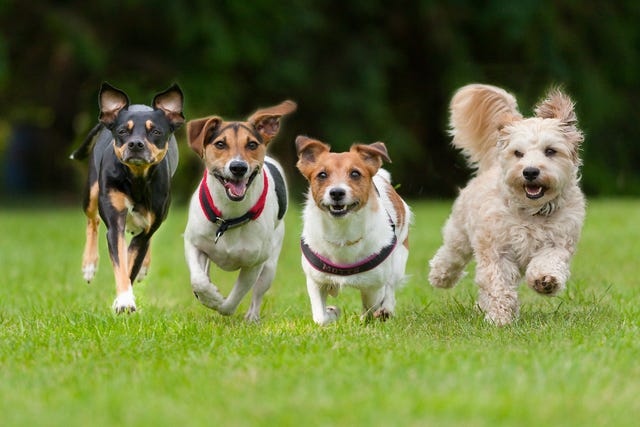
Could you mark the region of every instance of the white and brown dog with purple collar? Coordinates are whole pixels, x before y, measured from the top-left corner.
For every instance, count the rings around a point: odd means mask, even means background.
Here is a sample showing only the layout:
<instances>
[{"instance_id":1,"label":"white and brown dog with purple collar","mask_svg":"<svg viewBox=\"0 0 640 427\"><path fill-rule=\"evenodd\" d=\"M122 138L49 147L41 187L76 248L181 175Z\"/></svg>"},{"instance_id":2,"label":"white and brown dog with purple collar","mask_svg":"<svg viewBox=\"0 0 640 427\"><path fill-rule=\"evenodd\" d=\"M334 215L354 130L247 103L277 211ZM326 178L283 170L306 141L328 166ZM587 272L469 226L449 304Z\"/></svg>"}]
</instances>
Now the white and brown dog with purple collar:
<instances>
[{"instance_id":1,"label":"white and brown dog with purple collar","mask_svg":"<svg viewBox=\"0 0 640 427\"><path fill-rule=\"evenodd\" d=\"M225 121L216 115L187 122L187 133L190 146L203 159L205 166L204 176L191 200L187 225L184 236L185 256L190 272L192 289L197 299L204 305L224 315L233 314L244 296L253 288L252 302L244 318L250 321L259 321L261 301L273 280L284 236L284 216L287 205L287 191L282 168L276 161L266 155L267 147L279 131L281 117L295 111L297 105L291 101L286 101L278 105L258 110L245 121ZM211 281L209 272L210 260L225 271L240 270L237 280L229 295L225 298Z\"/></svg>"},{"instance_id":2,"label":"white and brown dog with purple collar","mask_svg":"<svg viewBox=\"0 0 640 427\"><path fill-rule=\"evenodd\" d=\"M330 152L330 146L319 141L300 135L296 140L298 158L297 167L310 183L307 200L303 213L304 224L301 241L302 257L302 266L305 273L314 322L320 325L326 325L336 320L340 314L338 307L326 305L327 295L337 296L342 287L352 287L360 290L363 307L363 318L373 317L385 320L395 313L395 289L403 282L408 254L408 236L411 213L408 205L404 202L391 185L389 172L381 168L383 160L390 161L385 145L381 142L370 144L354 144L348 152L338 153Z\"/></svg>"}]
</instances>

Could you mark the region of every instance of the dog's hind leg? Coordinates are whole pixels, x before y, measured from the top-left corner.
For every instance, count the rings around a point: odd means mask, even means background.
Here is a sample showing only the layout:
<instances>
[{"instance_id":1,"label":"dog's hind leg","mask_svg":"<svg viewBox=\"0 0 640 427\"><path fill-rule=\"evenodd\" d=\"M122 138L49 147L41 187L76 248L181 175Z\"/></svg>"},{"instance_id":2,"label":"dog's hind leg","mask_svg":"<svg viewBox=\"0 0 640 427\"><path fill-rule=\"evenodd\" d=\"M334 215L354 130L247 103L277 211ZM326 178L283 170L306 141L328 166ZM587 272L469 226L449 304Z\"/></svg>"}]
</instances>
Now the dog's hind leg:
<instances>
[{"instance_id":1,"label":"dog's hind leg","mask_svg":"<svg viewBox=\"0 0 640 427\"><path fill-rule=\"evenodd\" d=\"M491 257L479 252L477 256L476 277L476 281L479 287L478 304L480 308L485 314L485 319L493 323L498 326L503 326L511 323L518 316L519 310L519 305L517 291L517 286L521 277L518 266L513 262L500 256Z\"/></svg>"},{"instance_id":2,"label":"dog's hind leg","mask_svg":"<svg viewBox=\"0 0 640 427\"><path fill-rule=\"evenodd\" d=\"M275 263L277 263L277 256L274 263L270 258L264 265L253 288L251 304L250 307L245 315L245 320L252 322L256 322L260 320L260 312L262 301L264 295L270 287L274 277L276 268Z\"/></svg>"},{"instance_id":3,"label":"dog's hind leg","mask_svg":"<svg viewBox=\"0 0 640 427\"><path fill-rule=\"evenodd\" d=\"M91 282L97 270L99 256L98 253L98 229L100 221L98 210L98 199L99 187L97 181L88 188L85 204L85 213L87 217L86 240L83 256L82 267L83 277L87 282Z\"/></svg>"},{"instance_id":4,"label":"dog's hind leg","mask_svg":"<svg viewBox=\"0 0 640 427\"><path fill-rule=\"evenodd\" d=\"M443 236L444 242L429 263L430 267L429 281L434 287L445 288L451 288L457 283L464 274L464 269L466 265L470 260L473 253L468 237L461 224L455 219L455 212L447 222L443 230Z\"/></svg>"},{"instance_id":5,"label":"dog's hind leg","mask_svg":"<svg viewBox=\"0 0 640 427\"><path fill-rule=\"evenodd\" d=\"M135 280L139 282L145 279L149 271L150 264L151 260L151 243L149 240L149 242L146 254L142 262L142 264L139 270Z\"/></svg>"},{"instance_id":6,"label":"dog's hind leg","mask_svg":"<svg viewBox=\"0 0 640 427\"><path fill-rule=\"evenodd\" d=\"M259 265L254 267L241 269L233 288L225 300L218 308L218 312L224 315L230 315L234 313L243 298L254 285L258 279L259 275L263 269L263 265Z\"/></svg>"},{"instance_id":7,"label":"dog's hind leg","mask_svg":"<svg viewBox=\"0 0 640 427\"><path fill-rule=\"evenodd\" d=\"M393 316L395 308L395 293L392 285L386 285L378 289L365 289L361 290L361 296L363 308L362 320L368 320L373 317L384 321Z\"/></svg>"},{"instance_id":8,"label":"dog's hind leg","mask_svg":"<svg viewBox=\"0 0 640 427\"><path fill-rule=\"evenodd\" d=\"M282 222L278 229L279 231L274 237L272 251L269 258L265 263L261 271L253 288L251 304L250 307L245 315L245 320L252 322L257 322L260 318L260 313L263 296L271 286L274 278L280 253L282 246L284 234L284 225Z\"/></svg>"}]
</instances>

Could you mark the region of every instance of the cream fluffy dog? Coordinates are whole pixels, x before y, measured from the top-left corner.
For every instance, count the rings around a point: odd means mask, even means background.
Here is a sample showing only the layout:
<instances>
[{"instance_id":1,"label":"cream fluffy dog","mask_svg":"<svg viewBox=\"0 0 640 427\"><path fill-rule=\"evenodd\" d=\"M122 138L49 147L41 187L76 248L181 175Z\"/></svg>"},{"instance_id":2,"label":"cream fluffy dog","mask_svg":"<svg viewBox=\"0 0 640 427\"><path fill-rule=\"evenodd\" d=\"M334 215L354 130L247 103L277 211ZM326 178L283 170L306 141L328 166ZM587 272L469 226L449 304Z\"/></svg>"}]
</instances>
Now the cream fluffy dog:
<instances>
[{"instance_id":1,"label":"cream fluffy dog","mask_svg":"<svg viewBox=\"0 0 640 427\"><path fill-rule=\"evenodd\" d=\"M453 206L451 214L443 230L444 243L430 262L429 280L434 287L452 288L463 275L465 266L473 255L477 262L475 280L479 287L478 304L488 320L497 325L509 324L519 315L517 288L523 276L530 287L542 295L554 295L563 290L570 274L570 262L579 239L585 214L585 199L578 185L580 164L579 148L584 138L577 126L574 104L569 97L557 89L551 90L545 99L535 107L535 117L525 118L518 112L515 98L504 90L488 85L473 84L460 88L452 99L450 107L450 122L453 145L462 150L471 166L477 168L477 174L461 192Z\"/></svg>"}]
</instances>

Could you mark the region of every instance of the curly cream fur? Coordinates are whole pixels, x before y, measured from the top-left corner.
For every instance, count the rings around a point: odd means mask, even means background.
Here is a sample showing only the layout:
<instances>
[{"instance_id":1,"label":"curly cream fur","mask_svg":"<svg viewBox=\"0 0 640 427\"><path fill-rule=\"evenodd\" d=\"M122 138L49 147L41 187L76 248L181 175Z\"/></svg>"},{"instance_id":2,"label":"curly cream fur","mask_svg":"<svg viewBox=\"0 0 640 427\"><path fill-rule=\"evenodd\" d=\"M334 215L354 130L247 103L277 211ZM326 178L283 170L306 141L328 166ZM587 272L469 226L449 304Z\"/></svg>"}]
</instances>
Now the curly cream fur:
<instances>
[{"instance_id":1,"label":"curly cream fur","mask_svg":"<svg viewBox=\"0 0 640 427\"><path fill-rule=\"evenodd\" d=\"M578 185L579 145L583 140L582 133L577 129L572 100L555 88L536 109L537 117L523 119L517 109L514 97L501 89L485 85L470 85L460 88L451 101L451 118L453 145L462 149L472 165L478 167L477 174L460 193L453 206L451 214L443 230L444 243L430 262L429 280L434 287L448 288L454 286L464 273L465 266L474 255L477 263L475 280L479 287L478 305L485 313L486 319L498 325L510 324L519 314L517 287L523 277L531 288L543 295L555 295L564 288L570 274L570 263L580 236L585 213L585 199ZM534 180L526 179L525 169L539 172Z\"/></svg>"}]
</instances>

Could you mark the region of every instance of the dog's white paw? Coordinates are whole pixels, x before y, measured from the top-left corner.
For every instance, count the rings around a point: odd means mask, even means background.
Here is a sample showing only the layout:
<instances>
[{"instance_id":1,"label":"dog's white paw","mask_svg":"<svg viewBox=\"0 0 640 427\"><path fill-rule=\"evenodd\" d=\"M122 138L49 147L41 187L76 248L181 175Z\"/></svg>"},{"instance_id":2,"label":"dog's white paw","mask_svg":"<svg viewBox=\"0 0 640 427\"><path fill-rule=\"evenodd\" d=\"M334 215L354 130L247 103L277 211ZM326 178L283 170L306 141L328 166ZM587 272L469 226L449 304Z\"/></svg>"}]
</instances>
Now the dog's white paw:
<instances>
[{"instance_id":1,"label":"dog's white paw","mask_svg":"<svg viewBox=\"0 0 640 427\"><path fill-rule=\"evenodd\" d=\"M94 263L88 263L90 264L83 265L82 268L83 278L88 282L86 283L90 283L93 279L97 270L97 265Z\"/></svg>"},{"instance_id":2,"label":"dog's white paw","mask_svg":"<svg viewBox=\"0 0 640 427\"><path fill-rule=\"evenodd\" d=\"M224 302L224 298L217 288L217 287L210 283L202 284L196 284L192 283L192 287L194 295L202 304L209 308L213 309L218 310Z\"/></svg>"},{"instance_id":3,"label":"dog's white paw","mask_svg":"<svg viewBox=\"0 0 640 427\"><path fill-rule=\"evenodd\" d=\"M244 317L244 319L249 323L259 323L260 319L260 315L259 312L256 312L252 310L248 310Z\"/></svg>"},{"instance_id":4,"label":"dog's white paw","mask_svg":"<svg viewBox=\"0 0 640 427\"><path fill-rule=\"evenodd\" d=\"M143 281L146 277L148 273L148 267L144 266L141 266L139 271L136 277L136 281L139 282Z\"/></svg>"},{"instance_id":5,"label":"dog's white paw","mask_svg":"<svg viewBox=\"0 0 640 427\"><path fill-rule=\"evenodd\" d=\"M117 296L113 303L112 307L117 314L126 313L131 313L136 311L135 299L134 296L133 291L131 288L125 292L124 292Z\"/></svg>"},{"instance_id":6,"label":"dog's white paw","mask_svg":"<svg viewBox=\"0 0 640 427\"><path fill-rule=\"evenodd\" d=\"M317 324L321 326L325 326L330 324L334 322L339 318L341 313L340 309L336 306L327 306L324 315L322 319L313 319Z\"/></svg>"}]
</instances>

